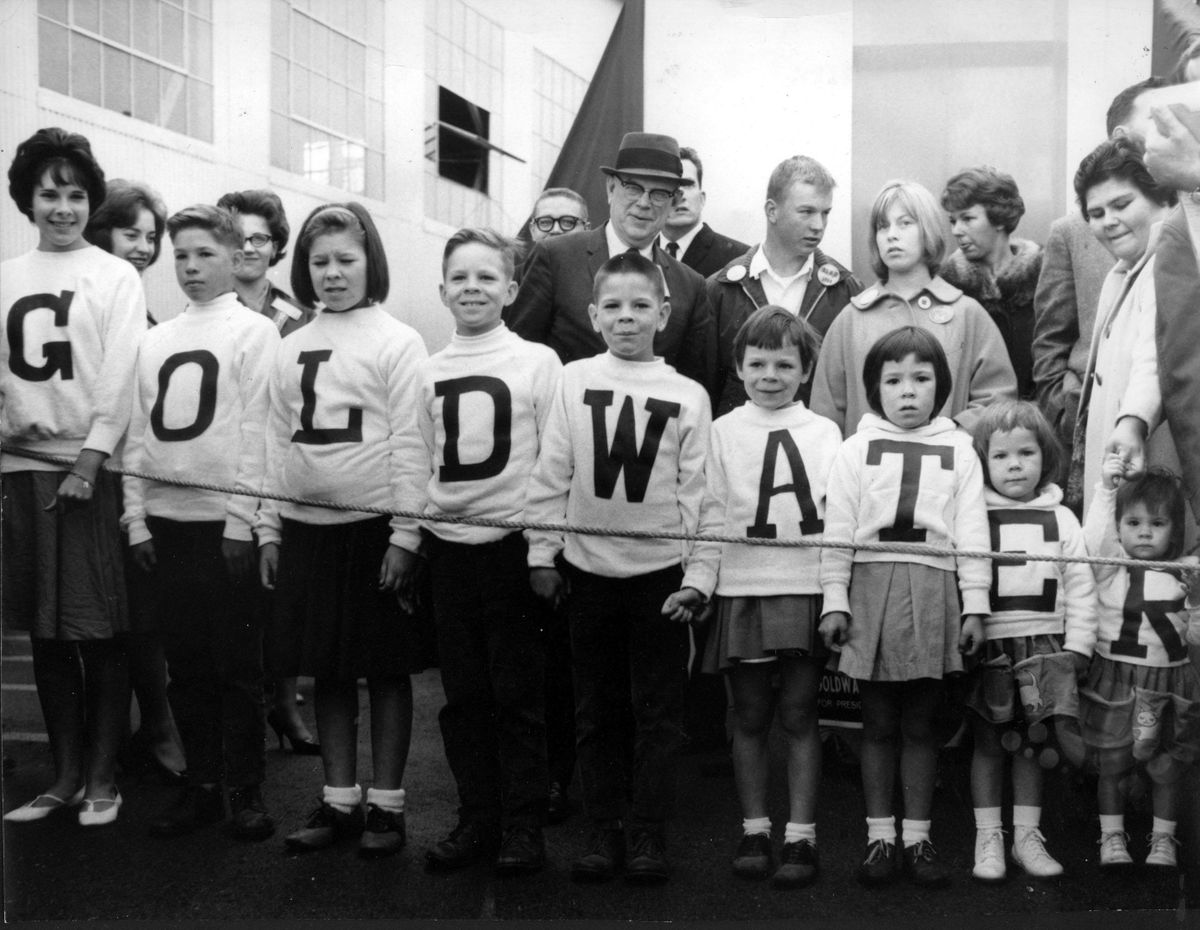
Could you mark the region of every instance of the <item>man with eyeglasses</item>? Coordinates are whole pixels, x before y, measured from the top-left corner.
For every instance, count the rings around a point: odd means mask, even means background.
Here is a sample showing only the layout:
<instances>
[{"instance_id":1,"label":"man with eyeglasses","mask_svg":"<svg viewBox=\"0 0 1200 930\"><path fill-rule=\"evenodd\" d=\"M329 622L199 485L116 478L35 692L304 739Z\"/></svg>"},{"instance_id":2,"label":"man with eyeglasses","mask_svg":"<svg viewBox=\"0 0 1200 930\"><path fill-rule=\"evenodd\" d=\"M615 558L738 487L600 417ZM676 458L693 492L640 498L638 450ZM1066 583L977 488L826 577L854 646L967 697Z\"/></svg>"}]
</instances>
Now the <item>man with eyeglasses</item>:
<instances>
[{"instance_id":1,"label":"man with eyeglasses","mask_svg":"<svg viewBox=\"0 0 1200 930\"><path fill-rule=\"evenodd\" d=\"M589 229L587 204L583 197L573 190L563 187L557 187L544 190L535 203L529 230L531 241L535 243L551 237L559 236L577 230L585 230Z\"/></svg>"},{"instance_id":2,"label":"man with eyeglasses","mask_svg":"<svg viewBox=\"0 0 1200 930\"><path fill-rule=\"evenodd\" d=\"M691 182L685 178L676 139L661 134L630 132L623 137L614 166L600 168L607 176L608 221L601 227L574 235L551 237L535 243L525 267L517 298L504 315L507 323L519 336L554 347L564 363L605 352L605 344L592 326L588 313L595 273L611 255L635 250L662 268L671 312L665 327L655 338L654 350L681 373L710 386L706 349L710 316L702 277L658 248L657 239L682 187Z\"/></svg>"},{"instance_id":3,"label":"man with eyeglasses","mask_svg":"<svg viewBox=\"0 0 1200 930\"><path fill-rule=\"evenodd\" d=\"M684 187L660 234L660 247L706 278L720 270L729 262L745 253L749 245L716 232L701 218L706 202L706 194L702 187L704 173L703 164L696 149L684 146L680 150L684 176L693 183Z\"/></svg>"}]
</instances>

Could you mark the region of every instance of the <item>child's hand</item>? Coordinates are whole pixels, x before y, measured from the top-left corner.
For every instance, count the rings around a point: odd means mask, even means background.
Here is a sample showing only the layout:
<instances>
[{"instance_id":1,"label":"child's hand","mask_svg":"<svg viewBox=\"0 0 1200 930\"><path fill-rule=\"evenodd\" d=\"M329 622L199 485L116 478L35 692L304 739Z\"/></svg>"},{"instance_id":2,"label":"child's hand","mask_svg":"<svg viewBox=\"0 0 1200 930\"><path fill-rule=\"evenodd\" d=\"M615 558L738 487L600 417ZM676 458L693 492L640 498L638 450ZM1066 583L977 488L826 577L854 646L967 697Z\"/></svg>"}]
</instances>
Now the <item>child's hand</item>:
<instances>
[{"instance_id":1,"label":"child's hand","mask_svg":"<svg viewBox=\"0 0 1200 930\"><path fill-rule=\"evenodd\" d=\"M1105 454L1116 454L1121 460L1124 466L1123 478L1131 480L1141 475L1145 469L1146 424L1140 418L1128 415L1120 418L1109 435L1105 447Z\"/></svg>"},{"instance_id":2,"label":"child's hand","mask_svg":"<svg viewBox=\"0 0 1200 930\"><path fill-rule=\"evenodd\" d=\"M254 543L250 540L238 540L222 538L221 547L222 556L229 576L234 579L241 579L251 574L254 568L255 558Z\"/></svg>"},{"instance_id":3,"label":"child's hand","mask_svg":"<svg viewBox=\"0 0 1200 930\"><path fill-rule=\"evenodd\" d=\"M1090 667L1091 661L1089 657L1077 652L1071 652L1072 661L1077 682L1082 683L1086 677Z\"/></svg>"},{"instance_id":4,"label":"child's hand","mask_svg":"<svg viewBox=\"0 0 1200 930\"><path fill-rule=\"evenodd\" d=\"M703 614L707 602L701 593L692 587L684 587L680 591L673 593L666 598L661 611L662 615L668 619L676 622L689 623L700 619Z\"/></svg>"},{"instance_id":5,"label":"child's hand","mask_svg":"<svg viewBox=\"0 0 1200 930\"><path fill-rule=\"evenodd\" d=\"M972 614L964 616L958 643L959 652L966 657L973 657L979 653L987 638L984 630L983 619L980 615Z\"/></svg>"},{"instance_id":6,"label":"child's hand","mask_svg":"<svg viewBox=\"0 0 1200 930\"><path fill-rule=\"evenodd\" d=\"M1104 455L1101 467L1101 482L1106 489L1115 490L1126 475L1126 463L1119 452L1109 452Z\"/></svg>"},{"instance_id":7,"label":"child's hand","mask_svg":"<svg viewBox=\"0 0 1200 930\"><path fill-rule=\"evenodd\" d=\"M538 597L547 602L552 608L557 609L563 602L569 592L565 580L556 568L533 568L530 572L530 581L532 589Z\"/></svg>"},{"instance_id":8,"label":"child's hand","mask_svg":"<svg viewBox=\"0 0 1200 930\"><path fill-rule=\"evenodd\" d=\"M1182 582L1186 585L1188 590L1186 602L1189 606L1200 604L1200 565L1181 569Z\"/></svg>"},{"instance_id":9,"label":"child's hand","mask_svg":"<svg viewBox=\"0 0 1200 930\"><path fill-rule=\"evenodd\" d=\"M382 591L392 591L399 592L401 588L408 580L415 566L416 557L414 553L391 543L386 551L380 567L378 587Z\"/></svg>"},{"instance_id":10,"label":"child's hand","mask_svg":"<svg viewBox=\"0 0 1200 930\"><path fill-rule=\"evenodd\" d=\"M834 611L825 615L821 620L818 631L822 637L827 648L831 649L838 648L845 644L849 625L849 616L845 612Z\"/></svg>"},{"instance_id":11,"label":"child's hand","mask_svg":"<svg viewBox=\"0 0 1200 930\"><path fill-rule=\"evenodd\" d=\"M135 564L142 570L148 573L153 571L156 566L156 554L153 542L152 540L147 540L131 547L131 556Z\"/></svg>"},{"instance_id":12,"label":"child's hand","mask_svg":"<svg viewBox=\"0 0 1200 930\"><path fill-rule=\"evenodd\" d=\"M264 589L274 591L279 557L279 544L272 542L263 544L260 548L259 559L260 580Z\"/></svg>"}]
</instances>

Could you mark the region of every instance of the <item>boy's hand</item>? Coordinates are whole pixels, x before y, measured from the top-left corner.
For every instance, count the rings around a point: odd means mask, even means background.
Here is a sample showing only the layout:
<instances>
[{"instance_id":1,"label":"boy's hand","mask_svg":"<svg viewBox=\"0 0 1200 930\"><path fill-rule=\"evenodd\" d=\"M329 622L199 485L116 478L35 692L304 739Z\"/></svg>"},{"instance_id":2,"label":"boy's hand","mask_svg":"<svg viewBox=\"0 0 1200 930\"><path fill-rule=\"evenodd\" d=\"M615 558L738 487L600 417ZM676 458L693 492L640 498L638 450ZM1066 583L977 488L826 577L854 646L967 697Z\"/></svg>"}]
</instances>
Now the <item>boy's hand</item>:
<instances>
[{"instance_id":1,"label":"boy's hand","mask_svg":"<svg viewBox=\"0 0 1200 930\"><path fill-rule=\"evenodd\" d=\"M565 580L556 568L534 568L529 571L531 588L537 596L548 603L552 608L557 609L563 602L569 592Z\"/></svg>"},{"instance_id":2,"label":"boy's hand","mask_svg":"<svg viewBox=\"0 0 1200 930\"><path fill-rule=\"evenodd\" d=\"M1101 467L1101 483L1106 489L1115 490L1124 478L1126 471L1126 465L1120 453L1114 452L1109 452L1104 455Z\"/></svg>"},{"instance_id":3,"label":"boy's hand","mask_svg":"<svg viewBox=\"0 0 1200 930\"><path fill-rule=\"evenodd\" d=\"M143 571L148 573L153 571L156 566L156 555L154 545L152 540L147 540L131 547L131 556L135 564Z\"/></svg>"},{"instance_id":4,"label":"boy's hand","mask_svg":"<svg viewBox=\"0 0 1200 930\"><path fill-rule=\"evenodd\" d=\"M272 542L260 545L259 558L260 581L264 589L274 591L279 557L279 544Z\"/></svg>"},{"instance_id":5,"label":"boy's hand","mask_svg":"<svg viewBox=\"0 0 1200 930\"><path fill-rule=\"evenodd\" d=\"M1089 657L1077 652L1071 652L1072 661L1077 682L1082 683L1086 677L1092 660Z\"/></svg>"},{"instance_id":6,"label":"boy's hand","mask_svg":"<svg viewBox=\"0 0 1200 930\"><path fill-rule=\"evenodd\" d=\"M397 545L390 544L381 563L378 586L381 591L389 590L399 592L409 579L415 566L416 555Z\"/></svg>"},{"instance_id":7,"label":"boy's hand","mask_svg":"<svg viewBox=\"0 0 1200 930\"><path fill-rule=\"evenodd\" d=\"M249 575L254 570L255 558L254 543L250 540L235 540L223 537L221 545L221 553L229 576L233 579L241 579Z\"/></svg>"},{"instance_id":8,"label":"boy's hand","mask_svg":"<svg viewBox=\"0 0 1200 930\"><path fill-rule=\"evenodd\" d=\"M850 617L843 611L834 611L825 615L821 620L818 630L827 648L831 649L839 648L846 643Z\"/></svg>"},{"instance_id":9,"label":"boy's hand","mask_svg":"<svg viewBox=\"0 0 1200 930\"><path fill-rule=\"evenodd\" d=\"M698 620L702 617L707 601L699 591L690 587L684 587L680 591L670 594L666 599L661 610L662 615L673 622L689 623Z\"/></svg>"},{"instance_id":10,"label":"boy's hand","mask_svg":"<svg viewBox=\"0 0 1200 930\"><path fill-rule=\"evenodd\" d=\"M979 653L986 641L986 636L982 616L972 614L964 616L958 643L959 652L966 657L974 657Z\"/></svg>"}]
</instances>

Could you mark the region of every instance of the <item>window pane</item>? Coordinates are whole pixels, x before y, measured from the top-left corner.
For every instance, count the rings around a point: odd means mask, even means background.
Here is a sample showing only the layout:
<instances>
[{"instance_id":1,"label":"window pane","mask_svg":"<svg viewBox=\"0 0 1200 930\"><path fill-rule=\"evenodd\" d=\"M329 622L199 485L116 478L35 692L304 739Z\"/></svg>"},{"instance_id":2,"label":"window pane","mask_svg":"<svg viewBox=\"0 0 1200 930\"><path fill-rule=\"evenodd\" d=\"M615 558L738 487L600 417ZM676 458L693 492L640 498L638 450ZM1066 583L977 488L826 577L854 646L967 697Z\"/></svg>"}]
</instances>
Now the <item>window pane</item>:
<instances>
[{"instance_id":1,"label":"window pane","mask_svg":"<svg viewBox=\"0 0 1200 930\"><path fill-rule=\"evenodd\" d=\"M349 57L347 73L347 85L354 90L361 92L365 90L365 48L361 43L354 42L349 44Z\"/></svg>"},{"instance_id":2,"label":"window pane","mask_svg":"<svg viewBox=\"0 0 1200 930\"><path fill-rule=\"evenodd\" d=\"M328 29L314 21L310 26L309 36L310 46L310 63L314 70L324 72L328 65Z\"/></svg>"},{"instance_id":3,"label":"window pane","mask_svg":"<svg viewBox=\"0 0 1200 930\"><path fill-rule=\"evenodd\" d=\"M348 119L346 95L346 89L341 85L330 82L329 87L329 110L330 126L339 133L343 134L347 133L347 123Z\"/></svg>"},{"instance_id":4,"label":"window pane","mask_svg":"<svg viewBox=\"0 0 1200 930\"><path fill-rule=\"evenodd\" d=\"M365 89L368 95L377 98L382 98L383 86L383 56L381 52L375 49L367 49L366 59Z\"/></svg>"},{"instance_id":5,"label":"window pane","mask_svg":"<svg viewBox=\"0 0 1200 930\"><path fill-rule=\"evenodd\" d=\"M73 25L98 33L100 29L98 0L74 0L73 7Z\"/></svg>"},{"instance_id":6,"label":"window pane","mask_svg":"<svg viewBox=\"0 0 1200 930\"><path fill-rule=\"evenodd\" d=\"M306 118L311 119L310 80L310 72L293 64L291 68L291 113Z\"/></svg>"},{"instance_id":7,"label":"window pane","mask_svg":"<svg viewBox=\"0 0 1200 930\"><path fill-rule=\"evenodd\" d=\"M289 168L287 147L288 133L288 120L279 114L271 113L271 165L285 169Z\"/></svg>"},{"instance_id":8,"label":"window pane","mask_svg":"<svg viewBox=\"0 0 1200 930\"><path fill-rule=\"evenodd\" d=\"M188 101L187 106L189 134L195 137L209 142L213 141L213 93L211 85L190 78L187 82L188 88Z\"/></svg>"},{"instance_id":9,"label":"window pane","mask_svg":"<svg viewBox=\"0 0 1200 930\"><path fill-rule=\"evenodd\" d=\"M133 62L133 115L137 118L158 124L158 70L157 66L143 59L134 57Z\"/></svg>"},{"instance_id":10,"label":"window pane","mask_svg":"<svg viewBox=\"0 0 1200 930\"><path fill-rule=\"evenodd\" d=\"M384 159L381 153L369 150L366 154L364 194L375 199L384 199Z\"/></svg>"},{"instance_id":11,"label":"window pane","mask_svg":"<svg viewBox=\"0 0 1200 930\"><path fill-rule=\"evenodd\" d=\"M156 0L132 0L132 21L133 45L136 50L151 56L157 57L159 52L158 45L158 18L156 6Z\"/></svg>"},{"instance_id":12,"label":"window pane","mask_svg":"<svg viewBox=\"0 0 1200 930\"><path fill-rule=\"evenodd\" d=\"M38 5L38 11L40 15L53 19L65 25L68 21L68 0L39 0Z\"/></svg>"},{"instance_id":13,"label":"window pane","mask_svg":"<svg viewBox=\"0 0 1200 930\"><path fill-rule=\"evenodd\" d=\"M313 122L326 127L329 123L328 102L329 96L328 81L320 75L314 73L311 78L310 89L310 118Z\"/></svg>"},{"instance_id":14,"label":"window pane","mask_svg":"<svg viewBox=\"0 0 1200 930\"><path fill-rule=\"evenodd\" d=\"M129 0L105 0L102 10L101 32L105 37L125 45L129 45L130 37L130 15Z\"/></svg>"},{"instance_id":15,"label":"window pane","mask_svg":"<svg viewBox=\"0 0 1200 930\"><path fill-rule=\"evenodd\" d=\"M159 71L161 86L162 125L174 131L181 133L187 133L187 106L185 78L178 73L162 67Z\"/></svg>"},{"instance_id":16,"label":"window pane","mask_svg":"<svg viewBox=\"0 0 1200 930\"><path fill-rule=\"evenodd\" d=\"M128 53L105 46L103 54L104 76L103 99L103 107L132 116L131 91L130 87L131 75L131 57Z\"/></svg>"},{"instance_id":17,"label":"window pane","mask_svg":"<svg viewBox=\"0 0 1200 930\"><path fill-rule=\"evenodd\" d=\"M361 94L350 91L347 96L347 135L353 138L360 139L365 138L365 111L366 103L365 99Z\"/></svg>"},{"instance_id":18,"label":"window pane","mask_svg":"<svg viewBox=\"0 0 1200 930\"><path fill-rule=\"evenodd\" d=\"M290 121L289 128L289 168L293 173L306 174L309 156L308 147L307 129L294 121Z\"/></svg>"},{"instance_id":19,"label":"window pane","mask_svg":"<svg viewBox=\"0 0 1200 930\"><path fill-rule=\"evenodd\" d=\"M368 103L367 118L367 130L366 139L368 148L383 150L383 105L376 101L372 101Z\"/></svg>"},{"instance_id":20,"label":"window pane","mask_svg":"<svg viewBox=\"0 0 1200 930\"><path fill-rule=\"evenodd\" d=\"M202 17L211 23L212 17L212 11L211 0L188 0L188 9L192 12Z\"/></svg>"},{"instance_id":21,"label":"window pane","mask_svg":"<svg viewBox=\"0 0 1200 930\"><path fill-rule=\"evenodd\" d=\"M345 84L348 59L348 41L344 36L330 33L329 58L326 68L326 72L330 79L341 84Z\"/></svg>"},{"instance_id":22,"label":"window pane","mask_svg":"<svg viewBox=\"0 0 1200 930\"><path fill-rule=\"evenodd\" d=\"M165 3L160 6L161 20L161 57L170 63L182 68L185 64L184 54L185 42L183 13L175 7Z\"/></svg>"},{"instance_id":23,"label":"window pane","mask_svg":"<svg viewBox=\"0 0 1200 930\"><path fill-rule=\"evenodd\" d=\"M384 12L381 0L366 0L367 24L367 30L365 36L367 42L377 47L382 47L384 36Z\"/></svg>"},{"instance_id":24,"label":"window pane","mask_svg":"<svg viewBox=\"0 0 1200 930\"><path fill-rule=\"evenodd\" d=\"M212 82L212 59L211 24L194 16L190 16L188 37L190 49L187 67L190 73L195 77L205 81Z\"/></svg>"},{"instance_id":25,"label":"window pane","mask_svg":"<svg viewBox=\"0 0 1200 930\"><path fill-rule=\"evenodd\" d=\"M43 87L65 94L69 94L68 49L68 29L45 20L38 20L39 43L38 47L39 67L39 84Z\"/></svg>"},{"instance_id":26,"label":"window pane","mask_svg":"<svg viewBox=\"0 0 1200 930\"><path fill-rule=\"evenodd\" d=\"M288 113L288 62L282 55L272 55L271 94L271 107L273 111L281 113Z\"/></svg>"},{"instance_id":27,"label":"window pane","mask_svg":"<svg viewBox=\"0 0 1200 930\"><path fill-rule=\"evenodd\" d=\"M102 101L101 88L101 44L97 41L86 37L72 31L70 44L71 50L71 74L72 96L90 103L99 105Z\"/></svg>"},{"instance_id":28,"label":"window pane","mask_svg":"<svg viewBox=\"0 0 1200 930\"><path fill-rule=\"evenodd\" d=\"M325 21L334 29L342 32L346 32L347 6L346 0L332 0L329 4L329 14Z\"/></svg>"}]
</instances>

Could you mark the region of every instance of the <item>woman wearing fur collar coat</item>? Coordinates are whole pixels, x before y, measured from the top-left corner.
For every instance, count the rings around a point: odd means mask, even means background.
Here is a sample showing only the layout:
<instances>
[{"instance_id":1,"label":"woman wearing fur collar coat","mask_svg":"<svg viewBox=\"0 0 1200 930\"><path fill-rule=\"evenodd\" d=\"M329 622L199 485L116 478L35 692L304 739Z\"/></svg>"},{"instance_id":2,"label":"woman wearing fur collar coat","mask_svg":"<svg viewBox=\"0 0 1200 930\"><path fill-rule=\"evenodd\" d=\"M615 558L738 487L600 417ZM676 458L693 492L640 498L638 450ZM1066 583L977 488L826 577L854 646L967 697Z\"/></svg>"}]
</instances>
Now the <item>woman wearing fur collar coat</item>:
<instances>
[{"instance_id":1,"label":"woman wearing fur collar coat","mask_svg":"<svg viewBox=\"0 0 1200 930\"><path fill-rule=\"evenodd\" d=\"M941 277L983 305L1001 332L1017 378L1020 398L1034 398L1031 349L1034 325L1034 296L1043 258L1042 248L1034 242L1011 236L1026 209L1013 177L986 166L962 170L948 181L942 196L942 206L949 214L951 229L959 247L942 266Z\"/></svg>"}]
</instances>

